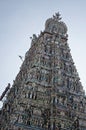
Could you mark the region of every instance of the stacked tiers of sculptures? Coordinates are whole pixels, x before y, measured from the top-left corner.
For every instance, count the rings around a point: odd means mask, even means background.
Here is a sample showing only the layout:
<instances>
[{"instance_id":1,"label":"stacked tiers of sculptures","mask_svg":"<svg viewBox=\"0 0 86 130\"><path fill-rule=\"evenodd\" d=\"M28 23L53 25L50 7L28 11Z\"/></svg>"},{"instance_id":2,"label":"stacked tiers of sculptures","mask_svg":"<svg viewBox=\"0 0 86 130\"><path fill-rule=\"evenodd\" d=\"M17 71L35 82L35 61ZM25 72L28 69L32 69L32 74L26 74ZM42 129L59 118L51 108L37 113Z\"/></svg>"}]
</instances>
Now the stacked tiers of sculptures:
<instances>
[{"instance_id":1,"label":"stacked tiers of sculptures","mask_svg":"<svg viewBox=\"0 0 86 130\"><path fill-rule=\"evenodd\" d=\"M70 49L67 42L68 38L67 32L67 28L64 22L62 22L59 13L58 13L52 18L48 19L45 24L45 29L38 37L34 34L32 39L31 46L31 47L25 56L25 59L15 80L10 90L7 95L7 97L0 112L0 117L1 123L0 122L1 130L55 130L86 130L86 99L81 82L72 58L70 51Z\"/></svg>"}]
</instances>

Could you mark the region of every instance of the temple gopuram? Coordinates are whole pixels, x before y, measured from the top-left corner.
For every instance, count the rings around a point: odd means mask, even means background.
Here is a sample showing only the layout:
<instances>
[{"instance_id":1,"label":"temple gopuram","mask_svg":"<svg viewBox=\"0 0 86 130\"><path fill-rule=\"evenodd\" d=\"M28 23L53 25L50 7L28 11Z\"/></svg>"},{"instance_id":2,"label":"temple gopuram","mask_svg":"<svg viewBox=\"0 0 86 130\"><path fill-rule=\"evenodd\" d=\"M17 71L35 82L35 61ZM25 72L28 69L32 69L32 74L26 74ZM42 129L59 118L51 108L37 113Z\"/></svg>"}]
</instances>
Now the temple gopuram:
<instances>
[{"instance_id":1,"label":"temple gopuram","mask_svg":"<svg viewBox=\"0 0 86 130\"><path fill-rule=\"evenodd\" d=\"M33 35L31 42L31 46L29 50L25 53L25 58L20 68L20 70L15 79L12 86L8 85L5 90L2 94L0 98L1 102L3 99L5 95L7 97L6 98L0 111L0 130L86 130L86 97L77 70L72 58L70 50L68 43L68 39L67 28L66 24L62 21L59 13L56 13L53 17L48 19L45 24L45 28L43 32L40 32L39 36Z\"/></svg>"}]
</instances>

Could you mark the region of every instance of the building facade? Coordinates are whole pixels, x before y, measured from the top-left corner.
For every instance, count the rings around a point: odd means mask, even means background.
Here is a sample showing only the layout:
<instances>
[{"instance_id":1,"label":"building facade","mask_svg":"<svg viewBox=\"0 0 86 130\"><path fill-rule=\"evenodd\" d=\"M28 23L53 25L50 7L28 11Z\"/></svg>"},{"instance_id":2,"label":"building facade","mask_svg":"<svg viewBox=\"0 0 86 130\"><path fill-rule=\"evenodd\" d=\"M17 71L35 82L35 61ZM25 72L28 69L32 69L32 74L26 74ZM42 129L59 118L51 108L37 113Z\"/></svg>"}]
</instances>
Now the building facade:
<instances>
[{"instance_id":1,"label":"building facade","mask_svg":"<svg viewBox=\"0 0 86 130\"><path fill-rule=\"evenodd\" d=\"M67 29L67 27L65 23L61 21L60 13L56 13L53 17L48 19L45 24L45 28L43 32L41 32L39 36L33 35L31 43L31 48L26 52L25 59L23 62L19 72L15 79L13 84L10 90L7 94L7 97L0 112L0 118L1 122L0 125L1 129L0 130L86 130L86 99L82 84L81 84L79 76L71 55L69 46L67 42L68 38Z\"/></svg>"}]
</instances>

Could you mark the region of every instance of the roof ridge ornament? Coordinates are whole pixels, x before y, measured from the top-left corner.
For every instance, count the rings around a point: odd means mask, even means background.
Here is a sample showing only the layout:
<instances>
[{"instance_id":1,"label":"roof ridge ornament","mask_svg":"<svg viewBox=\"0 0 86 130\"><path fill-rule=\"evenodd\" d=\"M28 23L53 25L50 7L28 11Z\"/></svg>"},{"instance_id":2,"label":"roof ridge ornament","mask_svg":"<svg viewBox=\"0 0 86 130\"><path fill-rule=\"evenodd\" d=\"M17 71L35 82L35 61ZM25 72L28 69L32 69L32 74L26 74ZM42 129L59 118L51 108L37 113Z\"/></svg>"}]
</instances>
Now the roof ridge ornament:
<instances>
[{"instance_id":1,"label":"roof ridge ornament","mask_svg":"<svg viewBox=\"0 0 86 130\"><path fill-rule=\"evenodd\" d=\"M58 13L54 13L56 14L52 16L54 17L47 19L47 20L45 24L45 31L48 32L52 33L65 34L67 33L67 27L65 23L60 19L62 19L59 12Z\"/></svg>"},{"instance_id":2,"label":"roof ridge ornament","mask_svg":"<svg viewBox=\"0 0 86 130\"><path fill-rule=\"evenodd\" d=\"M54 16L53 14L53 18L57 21L59 21L63 18L59 16L61 16L61 14L59 12L57 14L56 12Z\"/></svg>"}]
</instances>

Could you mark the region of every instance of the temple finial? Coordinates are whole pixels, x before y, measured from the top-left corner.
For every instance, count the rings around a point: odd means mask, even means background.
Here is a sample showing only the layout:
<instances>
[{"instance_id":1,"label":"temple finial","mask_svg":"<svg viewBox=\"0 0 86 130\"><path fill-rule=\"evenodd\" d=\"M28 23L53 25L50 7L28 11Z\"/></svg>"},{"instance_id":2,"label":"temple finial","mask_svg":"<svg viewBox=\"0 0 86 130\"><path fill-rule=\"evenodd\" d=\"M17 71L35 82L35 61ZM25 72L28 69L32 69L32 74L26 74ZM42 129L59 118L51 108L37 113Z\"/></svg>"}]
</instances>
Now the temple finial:
<instances>
[{"instance_id":1,"label":"temple finial","mask_svg":"<svg viewBox=\"0 0 86 130\"><path fill-rule=\"evenodd\" d=\"M60 17L60 13L58 12L57 14L56 12L54 16L53 14L53 18L58 21L59 21L63 18Z\"/></svg>"}]
</instances>

